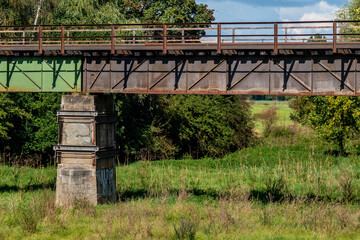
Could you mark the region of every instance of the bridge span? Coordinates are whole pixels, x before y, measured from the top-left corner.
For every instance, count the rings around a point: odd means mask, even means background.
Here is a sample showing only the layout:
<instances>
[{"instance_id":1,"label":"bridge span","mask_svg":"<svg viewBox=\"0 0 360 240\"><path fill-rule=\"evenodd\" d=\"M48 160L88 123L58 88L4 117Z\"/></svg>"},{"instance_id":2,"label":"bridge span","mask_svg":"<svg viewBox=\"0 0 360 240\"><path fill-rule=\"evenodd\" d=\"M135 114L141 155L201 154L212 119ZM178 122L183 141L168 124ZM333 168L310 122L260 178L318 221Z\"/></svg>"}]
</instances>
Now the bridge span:
<instances>
[{"instance_id":1,"label":"bridge span","mask_svg":"<svg viewBox=\"0 0 360 240\"><path fill-rule=\"evenodd\" d=\"M0 91L62 92L123 93L189 94L224 94L299 95L360 95L360 81L358 76L360 69L360 37L358 21L323 21L309 22L253 22L231 23L143 24L71 25L16 26L0 26Z\"/></svg>"}]
</instances>

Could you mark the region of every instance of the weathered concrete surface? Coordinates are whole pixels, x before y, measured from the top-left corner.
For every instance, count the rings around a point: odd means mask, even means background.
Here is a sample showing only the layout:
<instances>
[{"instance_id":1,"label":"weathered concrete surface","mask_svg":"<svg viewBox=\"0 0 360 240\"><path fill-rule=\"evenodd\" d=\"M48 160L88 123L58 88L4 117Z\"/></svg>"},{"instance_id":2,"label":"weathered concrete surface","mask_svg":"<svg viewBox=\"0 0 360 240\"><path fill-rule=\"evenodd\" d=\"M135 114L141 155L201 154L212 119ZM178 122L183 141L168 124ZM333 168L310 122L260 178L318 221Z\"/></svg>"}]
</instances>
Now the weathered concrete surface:
<instances>
[{"instance_id":1,"label":"weathered concrete surface","mask_svg":"<svg viewBox=\"0 0 360 240\"><path fill-rule=\"evenodd\" d=\"M59 145L54 147L58 163L56 194L56 205L71 206L77 201L85 201L93 205L101 203L112 202L116 201L116 184L115 161L116 152L115 135L115 121L112 98L109 96L96 95L84 96L64 95L62 99L61 109L58 113L59 129Z\"/></svg>"}]
</instances>

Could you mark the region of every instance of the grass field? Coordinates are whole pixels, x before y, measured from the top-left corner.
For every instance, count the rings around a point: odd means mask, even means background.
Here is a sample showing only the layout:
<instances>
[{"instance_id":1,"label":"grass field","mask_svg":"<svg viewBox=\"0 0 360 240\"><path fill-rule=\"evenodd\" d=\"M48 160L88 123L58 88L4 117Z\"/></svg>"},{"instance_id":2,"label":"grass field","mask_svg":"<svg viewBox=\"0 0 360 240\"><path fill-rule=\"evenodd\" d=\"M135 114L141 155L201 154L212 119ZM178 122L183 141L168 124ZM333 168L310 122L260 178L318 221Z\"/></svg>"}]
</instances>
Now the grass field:
<instances>
[{"instance_id":1,"label":"grass field","mask_svg":"<svg viewBox=\"0 0 360 240\"><path fill-rule=\"evenodd\" d=\"M265 109L267 109L271 107L272 106L276 106L277 109L278 123L281 126L287 126L293 124L293 123L290 119L291 110L288 104L290 102L286 101L252 101L250 102L252 113L255 116L260 113ZM260 133L263 129L263 127L260 120L255 118L255 129L260 131Z\"/></svg>"},{"instance_id":2,"label":"grass field","mask_svg":"<svg viewBox=\"0 0 360 240\"><path fill-rule=\"evenodd\" d=\"M360 239L360 164L358 155L354 152L347 157L337 157L325 154L331 146L315 138L311 132L299 128L293 134L262 139L258 145L230 154L221 159L181 160L172 160L134 163L117 167L117 188L119 195L119 203L92 207L81 201L72 209L54 207L54 191L56 172L55 168L37 169L0 166L0 239L168 239L335 239ZM253 105L255 113L270 105L257 103ZM285 117L289 110L284 103L282 113ZM291 122L284 118L286 124Z\"/></svg>"}]
</instances>

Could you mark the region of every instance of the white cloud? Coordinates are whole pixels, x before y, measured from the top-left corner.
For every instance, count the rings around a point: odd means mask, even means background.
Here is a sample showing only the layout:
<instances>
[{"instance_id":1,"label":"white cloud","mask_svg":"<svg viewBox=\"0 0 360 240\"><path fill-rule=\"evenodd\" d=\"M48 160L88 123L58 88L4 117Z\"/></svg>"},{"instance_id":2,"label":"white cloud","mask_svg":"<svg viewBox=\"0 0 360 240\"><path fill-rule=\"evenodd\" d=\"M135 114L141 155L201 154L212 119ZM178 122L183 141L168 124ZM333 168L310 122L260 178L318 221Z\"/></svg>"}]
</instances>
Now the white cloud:
<instances>
[{"instance_id":1,"label":"white cloud","mask_svg":"<svg viewBox=\"0 0 360 240\"><path fill-rule=\"evenodd\" d=\"M267 6L256 6L244 3L234 0L227 0L223 1L217 0L197 0L198 3L203 3L207 4L210 9L215 9L215 16L217 22L237 22L260 21L273 21L278 19L278 14L275 7Z\"/></svg>"},{"instance_id":2,"label":"white cloud","mask_svg":"<svg viewBox=\"0 0 360 240\"><path fill-rule=\"evenodd\" d=\"M324 1L320 1L320 2L314 4L301 7L280 7L277 11L279 15L280 20L285 21L289 20L293 20L308 21L331 20L334 19L334 15L336 11L337 9L338 11L338 6L334 5L330 5L328 2Z\"/></svg>"},{"instance_id":3,"label":"white cloud","mask_svg":"<svg viewBox=\"0 0 360 240\"><path fill-rule=\"evenodd\" d=\"M303 6L297 7L281 7L266 5L253 5L250 0L247 4L245 0L227 0L223 1L217 0L197 0L198 3L206 3L210 9L215 9L215 13L216 21L225 21L229 22L244 21L287 21L285 20L298 21L333 20L335 11L338 9L338 5L330 4L330 0L312 1L302 0ZM298 0L292 0L297 2Z\"/></svg>"}]
</instances>

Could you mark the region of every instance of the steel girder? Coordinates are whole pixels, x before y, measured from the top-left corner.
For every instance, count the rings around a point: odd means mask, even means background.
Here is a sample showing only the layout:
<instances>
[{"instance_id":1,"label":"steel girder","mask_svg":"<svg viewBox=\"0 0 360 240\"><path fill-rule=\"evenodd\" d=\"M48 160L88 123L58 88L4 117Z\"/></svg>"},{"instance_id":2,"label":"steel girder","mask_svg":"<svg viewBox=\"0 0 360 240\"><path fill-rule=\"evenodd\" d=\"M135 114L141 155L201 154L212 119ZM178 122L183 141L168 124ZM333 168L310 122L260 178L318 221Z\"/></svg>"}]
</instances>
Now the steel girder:
<instances>
[{"instance_id":1,"label":"steel girder","mask_svg":"<svg viewBox=\"0 0 360 240\"><path fill-rule=\"evenodd\" d=\"M112 56L103 58L95 57L85 57L83 67L83 91L90 92L137 93L170 94L225 94L229 95L244 94L275 95L360 95L358 73L360 59L355 55L307 56L290 56L250 56L242 57L220 56L202 56L195 57L173 56L137 58Z\"/></svg>"}]
</instances>

